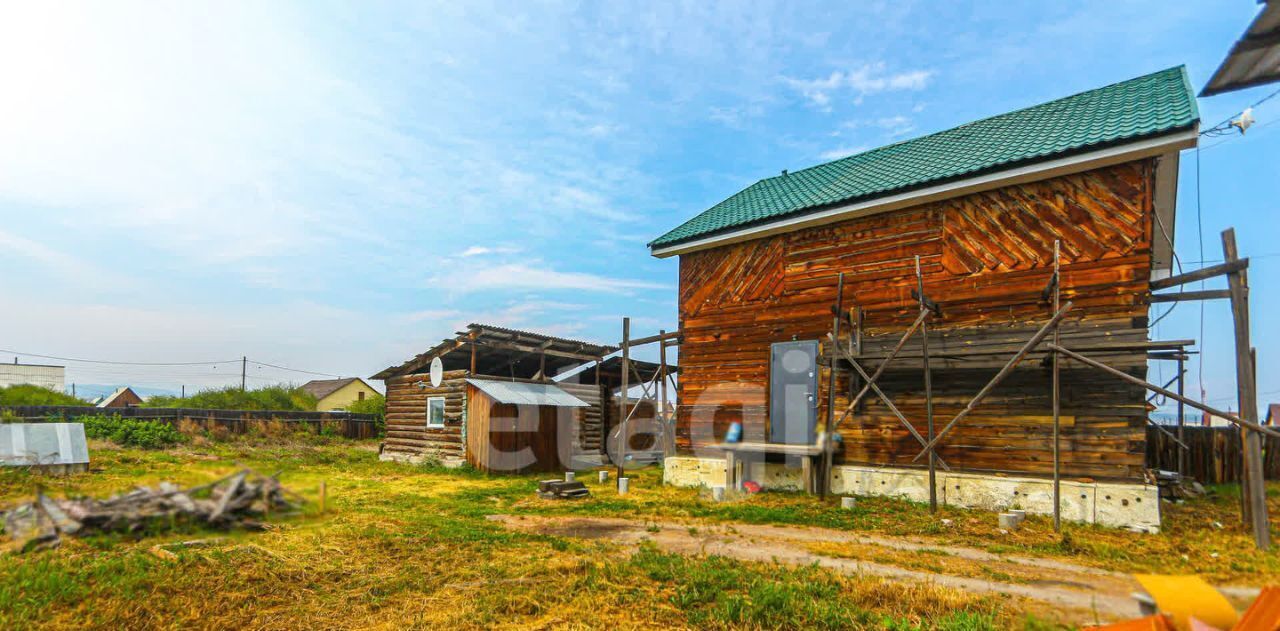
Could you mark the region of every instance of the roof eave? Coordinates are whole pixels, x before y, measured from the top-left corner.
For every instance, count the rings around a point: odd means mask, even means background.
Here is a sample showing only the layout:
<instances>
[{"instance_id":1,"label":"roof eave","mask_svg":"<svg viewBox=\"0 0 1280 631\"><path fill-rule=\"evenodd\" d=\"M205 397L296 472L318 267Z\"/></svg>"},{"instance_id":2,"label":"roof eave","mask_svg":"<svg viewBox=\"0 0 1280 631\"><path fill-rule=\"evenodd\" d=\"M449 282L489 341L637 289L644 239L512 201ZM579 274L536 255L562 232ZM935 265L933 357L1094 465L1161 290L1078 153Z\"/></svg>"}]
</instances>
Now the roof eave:
<instances>
[{"instance_id":1,"label":"roof eave","mask_svg":"<svg viewBox=\"0 0 1280 631\"><path fill-rule=\"evenodd\" d=\"M890 195L787 216L771 221L746 226L665 246L651 247L651 256L665 258L831 223L885 212L1007 186L1071 174L1194 147L1198 138L1198 122L1188 128L1120 143L1104 148L1000 170Z\"/></svg>"}]
</instances>

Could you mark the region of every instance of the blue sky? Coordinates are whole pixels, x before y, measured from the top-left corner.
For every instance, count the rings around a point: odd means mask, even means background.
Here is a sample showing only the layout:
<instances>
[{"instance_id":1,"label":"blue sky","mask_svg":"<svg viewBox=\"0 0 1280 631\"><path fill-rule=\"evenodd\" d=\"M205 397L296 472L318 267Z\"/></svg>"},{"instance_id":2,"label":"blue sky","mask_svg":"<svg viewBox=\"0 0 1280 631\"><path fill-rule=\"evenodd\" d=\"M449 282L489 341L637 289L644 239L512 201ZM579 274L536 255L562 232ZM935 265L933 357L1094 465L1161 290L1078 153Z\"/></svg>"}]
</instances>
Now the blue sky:
<instances>
[{"instance_id":1,"label":"blue sky","mask_svg":"<svg viewBox=\"0 0 1280 631\"><path fill-rule=\"evenodd\" d=\"M758 178L1183 63L1200 87L1257 9L1252 1L1231 2L929 3L612 2L608 3L125 3L45 6L10 4L0 11L0 148L0 296L0 348L52 355L131 361L203 361L240 357L341 375L368 375L430 346L468 321L482 321L616 343L624 314L640 333L675 327L676 261L650 259L644 243ZM1257 110L1258 125L1244 138L1206 141L1201 174L1206 259L1220 258L1219 230L1237 225L1242 252L1255 257L1252 277L1261 391L1280 396L1279 341L1269 320L1280 271L1280 232L1275 221L1279 99ZM68 380L168 387L222 384L238 379L238 366L161 368L71 364ZM1229 322L1225 304L1207 307L1205 385L1211 399L1233 397ZM1194 154L1185 154L1176 239L1184 263L1197 267ZM1265 88L1200 101L1204 119L1212 125L1268 92ZM1161 338L1198 337L1198 307L1185 304L1159 326ZM256 366L250 374L258 383L308 376Z\"/></svg>"}]
</instances>

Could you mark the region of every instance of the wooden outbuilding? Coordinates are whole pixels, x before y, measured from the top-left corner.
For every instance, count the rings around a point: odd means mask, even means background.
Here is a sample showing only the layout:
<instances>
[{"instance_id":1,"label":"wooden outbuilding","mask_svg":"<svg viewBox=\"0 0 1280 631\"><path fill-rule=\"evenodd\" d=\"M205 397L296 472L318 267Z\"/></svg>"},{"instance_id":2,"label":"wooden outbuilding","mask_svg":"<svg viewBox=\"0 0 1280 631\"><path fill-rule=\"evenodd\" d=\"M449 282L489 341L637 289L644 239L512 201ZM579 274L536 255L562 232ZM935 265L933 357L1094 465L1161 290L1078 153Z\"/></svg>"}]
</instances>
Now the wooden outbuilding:
<instances>
[{"instance_id":1,"label":"wooden outbuilding","mask_svg":"<svg viewBox=\"0 0 1280 631\"><path fill-rule=\"evenodd\" d=\"M453 466L466 462L482 470L505 472L548 471L601 464L606 459L603 438L618 414L613 400L622 380L618 365L605 360L618 347L481 324L470 324L467 329L401 365L390 367L372 377L386 382L387 432L383 447L383 458L409 461L436 460ZM438 359L441 370L438 385L432 385L431 366ZM649 375L657 367L640 361L633 369Z\"/></svg>"},{"instance_id":2,"label":"wooden outbuilding","mask_svg":"<svg viewBox=\"0 0 1280 631\"><path fill-rule=\"evenodd\" d=\"M837 463L906 469L922 469L922 440L959 413L1052 315L1055 290L1074 305L1061 322L1062 344L1106 358L1108 364L1145 379L1149 352L1180 349L1190 341L1159 342L1149 339L1151 281L1171 275L1179 151L1196 145L1199 117L1185 69L1178 67L759 181L650 243L654 257L679 256L680 361L678 443L683 456L719 444L731 423L742 423L746 440L780 444L815 443L830 418L839 419L867 380L835 351L829 336L838 323L847 349L870 374L880 368L923 311L929 311L927 337L912 336L876 382L886 397L870 392L838 427ZM937 445L937 456L954 472L1048 477L1054 464L1049 354L1041 344ZM1145 389L1073 362L1062 362L1061 475L1078 480L1142 481L1147 404ZM931 352L932 414L924 393L922 338ZM1061 269L1055 289L1055 245Z\"/></svg>"}]
</instances>

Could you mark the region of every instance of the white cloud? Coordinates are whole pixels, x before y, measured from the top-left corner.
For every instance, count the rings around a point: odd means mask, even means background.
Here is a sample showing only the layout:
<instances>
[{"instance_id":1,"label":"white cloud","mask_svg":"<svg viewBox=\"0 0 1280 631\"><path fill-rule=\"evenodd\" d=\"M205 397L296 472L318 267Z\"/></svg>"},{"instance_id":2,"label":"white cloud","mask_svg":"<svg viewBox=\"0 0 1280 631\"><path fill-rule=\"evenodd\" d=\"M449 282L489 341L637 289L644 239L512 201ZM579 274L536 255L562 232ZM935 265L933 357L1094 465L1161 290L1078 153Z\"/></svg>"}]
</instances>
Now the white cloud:
<instances>
[{"instance_id":1,"label":"white cloud","mask_svg":"<svg viewBox=\"0 0 1280 631\"><path fill-rule=\"evenodd\" d=\"M828 160L833 160L860 153L867 150L866 146L858 145L860 146L844 146L822 152L819 157Z\"/></svg>"},{"instance_id":2,"label":"white cloud","mask_svg":"<svg viewBox=\"0 0 1280 631\"><path fill-rule=\"evenodd\" d=\"M561 186L552 192L550 200L558 209L574 214L584 214L611 221L637 221L638 217L616 208L601 194L575 186Z\"/></svg>"},{"instance_id":3,"label":"white cloud","mask_svg":"<svg viewBox=\"0 0 1280 631\"><path fill-rule=\"evenodd\" d=\"M830 111L833 96L846 91L853 93L853 102L860 103L863 97L883 92L900 91L918 91L924 89L933 75L931 70L914 70L897 73L886 73L884 63L866 64L850 71L835 71L827 76L813 79L800 79L784 76L785 81L796 90L814 106L823 111Z\"/></svg>"},{"instance_id":4,"label":"white cloud","mask_svg":"<svg viewBox=\"0 0 1280 631\"><path fill-rule=\"evenodd\" d=\"M518 253L522 250L517 247L505 245L496 245L490 246L476 245L472 245L458 255L459 257L468 258L489 255L501 255Z\"/></svg>"},{"instance_id":5,"label":"white cloud","mask_svg":"<svg viewBox=\"0 0 1280 631\"><path fill-rule=\"evenodd\" d=\"M612 277L585 272L569 272L556 270L540 261L535 260L528 262L509 262L490 265L460 266L439 273L428 279L428 286L458 293L469 293L496 290L519 290L528 291L561 290L581 291L616 294L629 293L636 290L665 290L670 288L661 283Z\"/></svg>"}]
</instances>

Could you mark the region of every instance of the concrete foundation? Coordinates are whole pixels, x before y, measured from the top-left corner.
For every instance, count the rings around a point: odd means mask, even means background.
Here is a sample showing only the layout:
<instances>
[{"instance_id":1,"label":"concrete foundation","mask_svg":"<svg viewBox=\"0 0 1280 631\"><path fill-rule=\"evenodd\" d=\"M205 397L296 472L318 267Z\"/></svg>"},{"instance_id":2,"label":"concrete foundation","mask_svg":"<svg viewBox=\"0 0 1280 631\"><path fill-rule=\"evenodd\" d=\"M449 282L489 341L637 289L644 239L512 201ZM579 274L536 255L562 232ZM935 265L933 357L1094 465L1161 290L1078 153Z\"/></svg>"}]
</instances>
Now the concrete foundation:
<instances>
[{"instance_id":1,"label":"concrete foundation","mask_svg":"<svg viewBox=\"0 0 1280 631\"><path fill-rule=\"evenodd\" d=\"M1160 523L1159 488L1139 483L1085 482L1062 480L1061 485L1061 512L1064 520L1158 533ZM995 511L1019 509L1031 514L1053 515L1052 481L1048 479L937 471L936 478L938 501L946 505ZM889 496L920 502L929 500L928 475L925 470L851 465L837 465L832 472L832 493L838 495ZM725 463L723 459L675 456L664 460L664 482L676 486L722 486L725 482ZM744 465L744 477L772 490L802 490L802 481L799 467L757 462Z\"/></svg>"},{"instance_id":2,"label":"concrete foundation","mask_svg":"<svg viewBox=\"0 0 1280 631\"><path fill-rule=\"evenodd\" d=\"M440 458L432 454L413 454L401 452L385 451L379 455L379 461L390 462L397 462L418 465L428 463L435 463L447 468L458 468L466 464L465 459L459 458Z\"/></svg>"}]
</instances>

